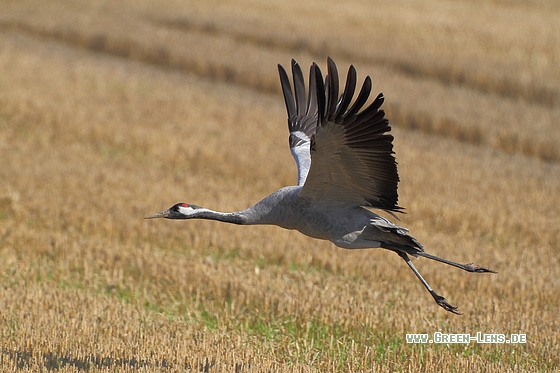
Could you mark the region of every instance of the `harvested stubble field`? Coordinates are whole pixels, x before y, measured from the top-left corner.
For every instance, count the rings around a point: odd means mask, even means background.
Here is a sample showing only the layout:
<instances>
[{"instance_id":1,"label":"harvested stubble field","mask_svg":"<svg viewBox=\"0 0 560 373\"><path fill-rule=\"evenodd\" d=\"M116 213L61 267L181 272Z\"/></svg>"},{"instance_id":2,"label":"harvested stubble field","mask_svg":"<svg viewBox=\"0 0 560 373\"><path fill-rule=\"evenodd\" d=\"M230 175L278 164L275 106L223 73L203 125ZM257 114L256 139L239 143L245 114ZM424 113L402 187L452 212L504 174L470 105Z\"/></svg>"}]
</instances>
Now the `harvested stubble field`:
<instances>
[{"instance_id":1,"label":"harvested stubble field","mask_svg":"<svg viewBox=\"0 0 560 373\"><path fill-rule=\"evenodd\" d=\"M83 370L154 371L551 371L558 368L560 199L560 7L556 1L463 1L342 2L336 1L165 2L107 1L4 1L0 3L0 363L1 371ZM323 68L327 54L335 58L343 75L350 62L356 65L359 76L372 75L375 93L382 90L387 98L385 108L393 125L401 178L400 203L408 209L401 222L433 253L461 262L473 261L499 271L499 275L474 275L422 259L414 261L433 286L465 314L457 317L440 309L398 256L381 250L346 251L275 227L239 227L210 222L145 221L142 217L183 200L222 210L242 209L282 186L295 184L296 170L287 146L286 120L275 64L287 65L293 56L305 67L316 60ZM526 334L526 344L406 344L406 333Z\"/></svg>"}]
</instances>

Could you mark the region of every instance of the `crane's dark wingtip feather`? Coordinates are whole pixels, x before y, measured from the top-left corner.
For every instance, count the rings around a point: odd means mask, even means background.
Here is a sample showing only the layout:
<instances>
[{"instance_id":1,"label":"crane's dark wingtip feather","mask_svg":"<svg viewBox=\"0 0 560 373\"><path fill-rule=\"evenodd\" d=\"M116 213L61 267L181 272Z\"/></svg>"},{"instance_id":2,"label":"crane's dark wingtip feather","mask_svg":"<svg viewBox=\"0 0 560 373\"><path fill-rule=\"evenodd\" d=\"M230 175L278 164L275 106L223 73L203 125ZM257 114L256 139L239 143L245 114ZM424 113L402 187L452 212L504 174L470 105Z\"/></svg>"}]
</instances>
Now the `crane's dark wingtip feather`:
<instances>
[{"instance_id":1,"label":"crane's dark wingtip feather","mask_svg":"<svg viewBox=\"0 0 560 373\"><path fill-rule=\"evenodd\" d=\"M327 92L327 104L326 108L327 112L327 120L336 113L339 91L339 80L338 71L335 63L329 56L328 61L328 65L327 86L326 84Z\"/></svg>"},{"instance_id":2,"label":"crane's dark wingtip feather","mask_svg":"<svg viewBox=\"0 0 560 373\"><path fill-rule=\"evenodd\" d=\"M304 80L303 73L300 66L296 63L292 65L292 72L294 85L294 89L296 105L297 114L295 115L302 116L305 114L306 110L305 84Z\"/></svg>"},{"instance_id":3,"label":"crane's dark wingtip feather","mask_svg":"<svg viewBox=\"0 0 560 373\"><path fill-rule=\"evenodd\" d=\"M296 114L296 107L293 94L291 85L286 71L279 63L278 68L281 84L283 95L287 111L288 119Z\"/></svg>"},{"instance_id":4,"label":"crane's dark wingtip feather","mask_svg":"<svg viewBox=\"0 0 560 373\"><path fill-rule=\"evenodd\" d=\"M351 65L348 70L346 82L345 87L338 105L334 114L334 118L335 117L343 116L342 117L346 116L348 107L349 106L355 92L357 75L355 68Z\"/></svg>"}]
</instances>

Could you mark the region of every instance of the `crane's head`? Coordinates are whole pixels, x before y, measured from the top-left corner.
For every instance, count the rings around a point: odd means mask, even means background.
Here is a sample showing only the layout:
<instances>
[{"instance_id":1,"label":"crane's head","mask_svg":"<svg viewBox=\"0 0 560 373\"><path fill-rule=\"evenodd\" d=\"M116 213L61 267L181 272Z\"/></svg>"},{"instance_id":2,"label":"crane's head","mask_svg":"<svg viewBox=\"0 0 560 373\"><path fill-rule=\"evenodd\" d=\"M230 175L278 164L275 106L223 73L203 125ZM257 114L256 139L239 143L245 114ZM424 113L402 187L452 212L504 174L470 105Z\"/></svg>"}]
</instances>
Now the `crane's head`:
<instances>
[{"instance_id":1,"label":"crane's head","mask_svg":"<svg viewBox=\"0 0 560 373\"><path fill-rule=\"evenodd\" d=\"M151 215L145 216L145 219L161 218L174 219L188 219L196 216L197 210L201 209L201 207L196 205L184 203L177 203L167 210Z\"/></svg>"}]
</instances>

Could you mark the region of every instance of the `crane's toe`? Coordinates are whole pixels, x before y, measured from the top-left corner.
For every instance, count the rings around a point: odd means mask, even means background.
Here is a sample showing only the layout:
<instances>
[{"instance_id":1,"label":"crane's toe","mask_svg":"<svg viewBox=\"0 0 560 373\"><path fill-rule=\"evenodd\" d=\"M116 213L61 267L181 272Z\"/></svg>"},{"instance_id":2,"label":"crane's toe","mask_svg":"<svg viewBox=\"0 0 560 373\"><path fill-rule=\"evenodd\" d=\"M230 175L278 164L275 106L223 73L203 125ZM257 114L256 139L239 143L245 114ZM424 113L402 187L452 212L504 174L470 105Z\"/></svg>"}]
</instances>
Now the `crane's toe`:
<instances>
[{"instance_id":1,"label":"crane's toe","mask_svg":"<svg viewBox=\"0 0 560 373\"><path fill-rule=\"evenodd\" d=\"M436 302L439 306L443 308L447 311L458 315L462 315L462 313L458 311L458 307L452 305L446 301L444 297L435 294L434 298Z\"/></svg>"},{"instance_id":2,"label":"crane's toe","mask_svg":"<svg viewBox=\"0 0 560 373\"><path fill-rule=\"evenodd\" d=\"M485 268L473 263L469 263L464 265L466 270L470 272L483 273L492 273L496 274L499 272Z\"/></svg>"}]
</instances>

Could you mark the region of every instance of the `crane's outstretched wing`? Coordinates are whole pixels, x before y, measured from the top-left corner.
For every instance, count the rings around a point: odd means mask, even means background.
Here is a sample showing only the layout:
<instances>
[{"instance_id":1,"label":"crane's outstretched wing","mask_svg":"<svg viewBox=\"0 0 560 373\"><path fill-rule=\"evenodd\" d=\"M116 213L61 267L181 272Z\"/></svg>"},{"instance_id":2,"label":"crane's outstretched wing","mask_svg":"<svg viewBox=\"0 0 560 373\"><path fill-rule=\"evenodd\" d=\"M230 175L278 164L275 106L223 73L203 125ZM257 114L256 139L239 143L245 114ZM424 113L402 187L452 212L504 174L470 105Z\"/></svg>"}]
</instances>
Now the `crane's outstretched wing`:
<instances>
[{"instance_id":1,"label":"crane's outstretched wing","mask_svg":"<svg viewBox=\"0 0 560 373\"><path fill-rule=\"evenodd\" d=\"M310 85L308 98L306 103L305 92L305 84L302 71L296 61L292 59L291 63L294 83L295 101L288 75L282 66L278 65L279 74L288 115L288 123L290 134L289 139L290 149L298 167L298 185L303 186L307 177L311 164L310 146L312 136L315 135L318 116L316 80L313 65L310 70Z\"/></svg>"},{"instance_id":2,"label":"crane's outstretched wing","mask_svg":"<svg viewBox=\"0 0 560 373\"><path fill-rule=\"evenodd\" d=\"M300 196L317 205L359 205L397 212L403 209L397 205L398 199L397 189L399 180L396 161L393 155L393 136L389 134L391 128L388 121L384 116L384 111L379 109L385 99L381 93L372 102L361 111L368 98L372 87L371 78L367 77L354 103L350 106L356 87L356 69L350 65L344 90L339 98L339 82L337 69L333 60L328 57L328 73L324 82L319 67L314 63L311 69L310 102L316 90L318 116L314 134L307 128L303 129L309 140L311 165Z\"/></svg>"}]
</instances>

